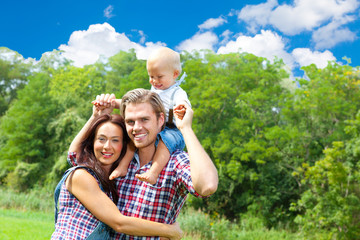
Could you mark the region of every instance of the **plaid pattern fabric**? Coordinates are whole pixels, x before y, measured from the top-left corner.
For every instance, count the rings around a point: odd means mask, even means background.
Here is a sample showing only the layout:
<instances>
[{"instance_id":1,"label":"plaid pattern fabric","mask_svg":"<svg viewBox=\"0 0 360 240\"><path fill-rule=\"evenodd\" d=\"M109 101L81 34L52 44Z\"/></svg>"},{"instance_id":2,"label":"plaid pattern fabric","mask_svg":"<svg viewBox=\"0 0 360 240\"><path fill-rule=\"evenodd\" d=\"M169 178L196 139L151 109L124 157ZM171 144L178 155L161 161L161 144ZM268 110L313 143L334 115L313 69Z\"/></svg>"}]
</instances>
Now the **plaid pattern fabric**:
<instances>
[{"instance_id":1,"label":"plaid pattern fabric","mask_svg":"<svg viewBox=\"0 0 360 240\"><path fill-rule=\"evenodd\" d=\"M83 205L79 200L67 190L64 183L61 188L59 199L59 210L57 222L55 226L55 230L52 235L51 239L60 239L73 240L86 239L95 229L99 222ZM76 153L69 153L68 157L68 161L76 163ZM97 178L95 174L90 169L86 169L96 180L100 186L100 183Z\"/></svg>"},{"instance_id":2,"label":"plaid pattern fabric","mask_svg":"<svg viewBox=\"0 0 360 240\"><path fill-rule=\"evenodd\" d=\"M139 181L134 175L148 170L151 166L151 162L140 168L137 154L129 165L127 176L117 179L117 185L119 196L119 200L117 205L123 215L136 217L163 223L174 223L186 199L188 192L198 197L200 196L194 190L190 174L190 164L188 154L183 151L177 150L172 155L167 165L161 173L155 185L151 185L145 182ZM142 237L130 236L123 234L111 232L111 239L160 239L157 237Z\"/></svg>"}]
</instances>

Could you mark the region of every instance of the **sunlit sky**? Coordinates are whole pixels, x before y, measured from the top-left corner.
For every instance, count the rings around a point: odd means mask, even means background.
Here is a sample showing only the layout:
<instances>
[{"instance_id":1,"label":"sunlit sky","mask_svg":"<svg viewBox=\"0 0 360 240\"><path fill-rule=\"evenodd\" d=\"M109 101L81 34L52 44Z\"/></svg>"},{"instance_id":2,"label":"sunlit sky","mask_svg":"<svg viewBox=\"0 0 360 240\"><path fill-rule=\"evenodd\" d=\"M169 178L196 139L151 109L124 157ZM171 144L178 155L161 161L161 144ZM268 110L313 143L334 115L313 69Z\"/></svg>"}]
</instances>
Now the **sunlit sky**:
<instances>
[{"instance_id":1,"label":"sunlit sky","mask_svg":"<svg viewBox=\"0 0 360 240\"><path fill-rule=\"evenodd\" d=\"M55 50L63 50L62 55L74 61L74 65L81 67L87 64L91 64L98 60L99 56L110 57L121 50L125 51L134 48L139 59L146 59L150 52L160 46L166 46L180 52L184 50L189 51L203 49L210 49L216 53L247 52L272 60L276 57L281 58L296 75L302 74L295 69L314 63L320 68L326 67L328 61L336 61L342 64L347 64L343 57L351 58L351 66L360 66L360 10L360 0L291 0L286 1L268 0L223 0L219 1L207 0L195 0L171 1L157 0L153 1L143 0L111 0L107 1L79 0L48 1L42 0L24 1L14 0L10 1L2 1L0 9L0 47L6 47L21 54L25 58L33 58L39 60L44 53Z\"/></svg>"}]
</instances>

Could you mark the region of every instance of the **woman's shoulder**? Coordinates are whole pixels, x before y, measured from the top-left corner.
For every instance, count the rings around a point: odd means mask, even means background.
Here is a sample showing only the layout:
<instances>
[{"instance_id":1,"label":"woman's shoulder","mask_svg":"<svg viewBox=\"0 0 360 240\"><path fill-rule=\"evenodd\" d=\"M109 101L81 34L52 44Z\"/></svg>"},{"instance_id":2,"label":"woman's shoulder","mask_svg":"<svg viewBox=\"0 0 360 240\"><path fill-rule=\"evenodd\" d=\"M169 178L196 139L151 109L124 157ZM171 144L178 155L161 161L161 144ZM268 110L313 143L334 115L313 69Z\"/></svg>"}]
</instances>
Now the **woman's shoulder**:
<instances>
[{"instance_id":1,"label":"woman's shoulder","mask_svg":"<svg viewBox=\"0 0 360 240\"><path fill-rule=\"evenodd\" d=\"M71 188L74 186L84 189L88 189L99 188L99 185L97 180L90 169L86 168L79 168L81 167L74 169L73 170L69 175L66 181L66 186L70 191L69 187Z\"/></svg>"}]
</instances>

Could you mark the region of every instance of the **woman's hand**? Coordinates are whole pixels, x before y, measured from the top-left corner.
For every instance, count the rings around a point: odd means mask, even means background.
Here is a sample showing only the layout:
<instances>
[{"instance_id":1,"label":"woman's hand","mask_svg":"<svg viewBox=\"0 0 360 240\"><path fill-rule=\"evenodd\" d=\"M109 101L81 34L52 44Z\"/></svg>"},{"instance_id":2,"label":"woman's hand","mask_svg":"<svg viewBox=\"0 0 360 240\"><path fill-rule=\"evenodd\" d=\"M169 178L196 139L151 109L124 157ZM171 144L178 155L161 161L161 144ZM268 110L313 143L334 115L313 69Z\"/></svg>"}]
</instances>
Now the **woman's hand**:
<instances>
[{"instance_id":1,"label":"woman's hand","mask_svg":"<svg viewBox=\"0 0 360 240\"><path fill-rule=\"evenodd\" d=\"M182 229L181 231L180 224L176 222L172 224L171 225L174 235L174 236L169 238L161 237L160 236L160 240L178 240L182 238L183 234Z\"/></svg>"}]
</instances>

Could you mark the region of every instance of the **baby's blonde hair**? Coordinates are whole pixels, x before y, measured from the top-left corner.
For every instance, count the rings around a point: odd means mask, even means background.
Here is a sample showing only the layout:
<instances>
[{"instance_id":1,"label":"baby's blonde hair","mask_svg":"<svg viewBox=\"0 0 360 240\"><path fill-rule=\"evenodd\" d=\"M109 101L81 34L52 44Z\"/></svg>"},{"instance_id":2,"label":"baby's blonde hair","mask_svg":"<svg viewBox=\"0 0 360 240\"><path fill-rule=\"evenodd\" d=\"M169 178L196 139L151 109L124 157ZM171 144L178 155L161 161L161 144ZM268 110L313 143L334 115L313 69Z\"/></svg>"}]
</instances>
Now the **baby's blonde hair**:
<instances>
[{"instance_id":1,"label":"baby's blonde hair","mask_svg":"<svg viewBox=\"0 0 360 240\"><path fill-rule=\"evenodd\" d=\"M162 48L157 49L151 53L147 61L147 67L150 62L160 61L164 61L170 67L174 69L175 70L179 71L179 75L180 74L182 70L181 66L180 55L179 53L169 48L165 47L160 47Z\"/></svg>"}]
</instances>

